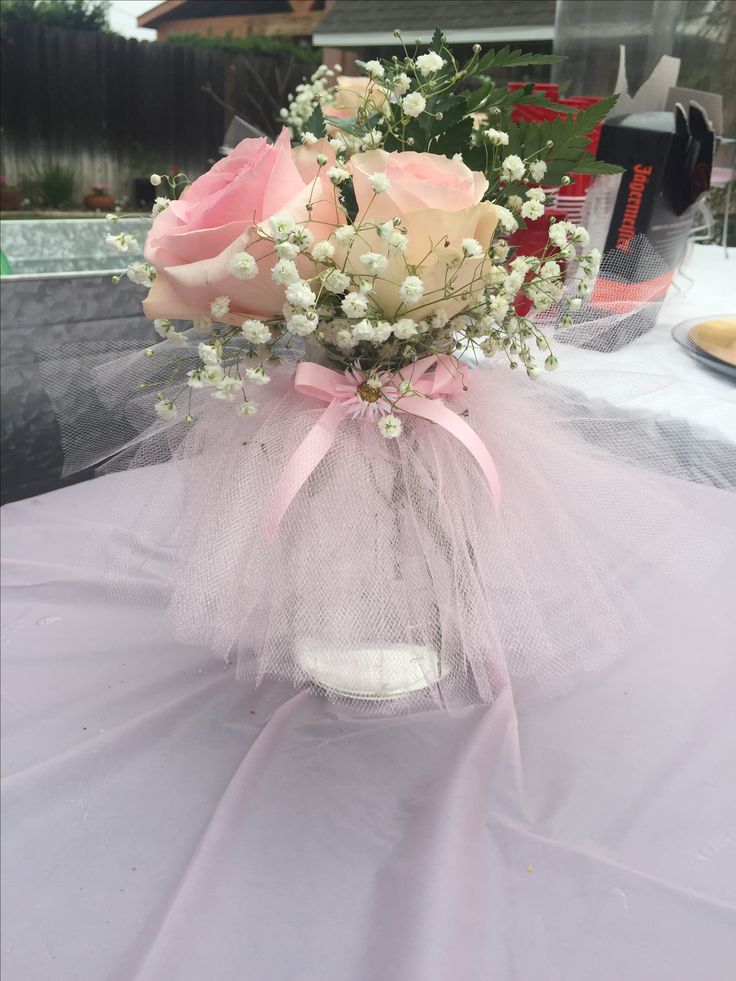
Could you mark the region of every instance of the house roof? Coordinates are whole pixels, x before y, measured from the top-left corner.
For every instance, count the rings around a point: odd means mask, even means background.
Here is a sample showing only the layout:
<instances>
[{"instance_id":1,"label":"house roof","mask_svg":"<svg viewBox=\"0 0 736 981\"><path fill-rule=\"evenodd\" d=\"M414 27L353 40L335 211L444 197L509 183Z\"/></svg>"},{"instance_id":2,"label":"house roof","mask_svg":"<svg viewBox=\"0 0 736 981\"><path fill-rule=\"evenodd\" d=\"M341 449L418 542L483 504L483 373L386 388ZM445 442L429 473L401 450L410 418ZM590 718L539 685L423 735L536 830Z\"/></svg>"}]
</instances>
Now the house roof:
<instances>
[{"instance_id":1,"label":"house roof","mask_svg":"<svg viewBox=\"0 0 736 981\"><path fill-rule=\"evenodd\" d=\"M364 46L399 45L392 32L400 28L407 41L429 40L436 26L441 27L450 43L472 43L476 41L505 41L548 40L554 37L556 1L551 0L462 0L451 4L448 0L338 0L321 21L312 39L316 46L346 46L352 43Z\"/></svg>"},{"instance_id":2,"label":"house roof","mask_svg":"<svg viewBox=\"0 0 736 981\"><path fill-rule=\"evenodd\" d=\"M230 16L281 13L292 13L293 9L288 0L164 0L154 8L138 16L137 21L139 27L154 28L163 23L176 20Z\"/></svg>"}]
</instances>

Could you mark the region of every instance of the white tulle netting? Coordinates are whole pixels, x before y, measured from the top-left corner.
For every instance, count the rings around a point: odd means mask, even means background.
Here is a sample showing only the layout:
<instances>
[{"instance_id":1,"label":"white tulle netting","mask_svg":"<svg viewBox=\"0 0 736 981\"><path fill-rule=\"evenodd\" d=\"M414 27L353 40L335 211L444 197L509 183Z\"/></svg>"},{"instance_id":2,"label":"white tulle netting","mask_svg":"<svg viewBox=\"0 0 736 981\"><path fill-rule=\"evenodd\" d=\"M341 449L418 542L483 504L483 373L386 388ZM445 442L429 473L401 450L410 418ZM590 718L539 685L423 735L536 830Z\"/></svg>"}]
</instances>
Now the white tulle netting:
<instances>
[{"instance_id":1,"label":"white tulle netting","mask_svg":"<svg viewBox=\"0 0 736 981\"><path fill-rule=\"evenodd\" d=\"M61 413L69 470L104 462L104 471L128 469L124 482L110 481L111 510L122 537L108 564L116 587L163 603L173 633L183 641L208 647L224 658L237 658L239 674L251 678L282 677L303 688L315 685L315 672L305 668L304 651L338 677L359 676L378 649L430 650L437 666L428 688L390 704L403 710L436 703L452 707L491 700L509 682L518 690L563 691L580 672L603 666L632 649L664 614L652 597L679 594L685 602L719 567L736 543L736 507L712 508L713 494L736 503L736 454L719 437L626 408L616 391L640 392L663 381L650 373L638 379L603 376L592 401L564 383L564 373L532 381L500 364L486 363L471 370L469 389L452 407L462 409L497 461L504 501L496 511L477 462L457 440L440 427L404 413L402 437L386 441L371 422L346 419L333 446L292 502L272 543L265 534L265 511L291 455L326 407L292 389L293 361L272 370L272 382L255 393L259 414L240 418L231 406L199 393L192 410L196 422L151 422L152 393L134 394L143 380L157 390L170 374L170 361L194 356L159 345L157 357L77 349L67 358L48 354L44 369L50 392ZM605 345L614 320L581 311L577 343ZM643 319L656 311L639 308L629 329L641 333Z\"/></svg>"}]
</instances>

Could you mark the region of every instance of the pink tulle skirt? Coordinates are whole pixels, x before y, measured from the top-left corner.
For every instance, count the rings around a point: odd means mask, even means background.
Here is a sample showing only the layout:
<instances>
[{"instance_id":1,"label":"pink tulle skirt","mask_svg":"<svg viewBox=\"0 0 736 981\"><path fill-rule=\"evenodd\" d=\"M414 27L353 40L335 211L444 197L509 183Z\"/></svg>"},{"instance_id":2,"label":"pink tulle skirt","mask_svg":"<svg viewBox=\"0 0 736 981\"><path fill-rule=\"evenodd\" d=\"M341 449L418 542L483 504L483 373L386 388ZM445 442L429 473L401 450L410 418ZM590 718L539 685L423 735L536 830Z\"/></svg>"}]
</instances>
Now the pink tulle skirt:
<instances>
[{"instance_id":1,"label":"pink tulle skirt","mask_svg":"<svg viewBox=\"0 0 736 981\"><path fill-rule=\"evenodd\" d=\"M546 378L534 382L500 367L482 366L471 371L469 390L457 404L493 455L503 487L503 501L497 510L476 460L452 435L430 422L404 414L402 436L385 440L371 421L345 419L330 450L295 497L270 543L265 530L267 508L289 459L326 406L292 389L293 368L276 369L270 384L253 393L260 412L240 418L230 404L202 398L194 425L178 424L135 444L126 462L156 465L139 472L147 493L126 487L124 507L136 511L127 543L114 558L117 582L148 581L130 570L155 567L173 633L184 642L208 647L224 658L237 659L239 675L257 680L275 676L300 687L324 687L335 697L348 697L391 651L414 663L425 683L407 684L401 707L439 704L451 707L490 701L504 688L561 692L582 672L602 667L636 647L663 620L687 615L696 595L736 545L736 496L706 483L734 484L736 467L723 453L716 478L702 444L654 420L590 403ZM661 596L679 598L663 611Z\"/></svg>"}]
</instances>

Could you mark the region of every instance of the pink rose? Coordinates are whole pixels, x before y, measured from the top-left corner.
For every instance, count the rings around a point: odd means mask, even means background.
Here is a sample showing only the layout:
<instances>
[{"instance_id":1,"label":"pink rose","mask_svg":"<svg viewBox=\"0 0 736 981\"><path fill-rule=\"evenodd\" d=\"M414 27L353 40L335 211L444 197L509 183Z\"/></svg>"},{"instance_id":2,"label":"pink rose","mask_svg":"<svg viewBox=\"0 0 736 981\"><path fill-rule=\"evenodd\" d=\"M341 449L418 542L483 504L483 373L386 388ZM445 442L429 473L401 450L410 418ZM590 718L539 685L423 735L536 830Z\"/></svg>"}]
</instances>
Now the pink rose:
<instances>
[{"instance_id":1,"label":"pink rose","mask_svg":"<svg viewBox=\"0 0 736 981\"><path fill-rule=\"evenodd\" d=\"M464 258L458 269L464 239L475 239L485 251L490 245L497 223L496 209L491 202L480 202L489 185L483 174L471 171L464 163L435 154L410 152L388 153L379 149L354 155L349 162L358 208L356 222L379 223L398 218L407 235L408 244L405 252L387 251L386 244L374 230L364 230L351 246L348 265L355 273L366 270L359 260L362 254L372 251L389 256L389 265L375 281L373 295L386 314L391 316L403 305L398 288L408 275L418 275L424 283L424 296L420 303L403 307L401 314L420 321L441 307L452 317L468 305L468 298L445 299L445 284L451 279L454 293L478 294L483 287L482 276L490 261L485 256ZM375 173L384 174L391 183L388 189L376 195L368 178Z\"/></svg>"},{"instance_id":2,"label":"pink rose","mask_svg":"<svg viewBox=\"0 0 736 981\"><path fill-rule=\"evenodd\" d=\"M323 240L344 217L336 212L334 189L324 174L325 168L318 172L315 154L300 153L297 161L291 147L286 129L272 146L264 139L248 139L241 142L230 155L220 160L156 217L145 245L145 257L156 268L157 274L143 308L150 318L189 319L210 317L210 303L220 296L230 297L230 313L220 320L238 325L244 317L273 317L280 314L284 303L284 288L272 281L271 270L277 260L272 242L258 238L254 225L277 215L285 215L312 232L316 241ZM247 279L234 275L231 266L234 255L245 251L257 261L258 270L253 279ZM308 270L308 260L299 258L297 264ZM306 210L311 197L312 211Z\"/></svg>"},{"instance_id":3,"label":"pink rose","mask_svg":"<svg viewBox=\"0 0 736 981\"><path fill-rule=\"evenodd\" d=\"M371 215L377 214L376 207L388 217L412 211L430 208L453 212L479 203L488 187L488 182L483 174L471 171L464 163L437 154L413 152L388 152L381 150L372 150L353 157L350 163L359 211L367 208L374 193L369 181L369 175L382 172L392 183L388 191L382 193L371 208Z\"/></svg>"},{"instance_id":4,"label":"pink rose","mask_svg":"<svg viewBox=\"0 0 736 981\"><path fill-rule=\"evenodd\" d=\"M370 93L370 100L376 109L380 109L385 103L387 98L386 92L376 85L374 81L366 77L358 76L339 76L336 81L335 103L324 106L325 115L340 118L354 117L358 111L366 102L366 96Z\"/></svg>"}]
</instances>

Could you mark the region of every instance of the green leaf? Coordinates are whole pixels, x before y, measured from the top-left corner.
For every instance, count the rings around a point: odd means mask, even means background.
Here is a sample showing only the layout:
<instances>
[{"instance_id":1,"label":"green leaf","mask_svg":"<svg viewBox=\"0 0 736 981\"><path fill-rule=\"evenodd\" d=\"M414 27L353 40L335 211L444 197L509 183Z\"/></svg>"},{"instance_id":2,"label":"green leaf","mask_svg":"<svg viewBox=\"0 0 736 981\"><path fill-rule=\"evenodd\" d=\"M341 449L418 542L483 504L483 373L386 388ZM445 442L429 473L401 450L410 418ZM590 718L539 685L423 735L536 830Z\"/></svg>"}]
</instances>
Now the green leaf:
<instances>
[{"instance_id":1,"label":"green leaf","mask_svg":"<svg viewBox=\"0 0 736 981\"><path fill-rule=\"evenodd\" d=\"M434 30L432 41L429 49L439 54L442 50L444 46L444 36L442 30L438 27Z\"/></svg>"},{"instance_id":2,"label":"green leaf","mask_svg":"<svg viewBox=\"0 0 736 981\"><path fill-rule=\"evenodd\" d=\"M321 105L318 104L307 121L304 127L305 131L311 133L318 138L323 138L326 134L325 120Z\"/></svg>"},{"instance_id":3,"label":"green leaf","mask_svg":"<svg viewBox=\"0 0 736 981\"><path fill-rule=\"evenodd\" d=\"M445 130L430 147L431 152L444 155L450 157L460 151L465 155L467 146L471 136L473 125L472 119L467 118L460 121L453 126Z\"/></svg>"},{"instance_id":4,"label":"green leaf","mask_svg":"<svg viewBox=\"0 0 736 981\"><path fill-rule=\"evenodd\" d=\"M602 175L612 175L622 173L625 168L600 160L596 160L592 155L588 154L581 160L576 161L574 173L579 174Z\"/></svg>"},{"instance_id":5,"label":"green leaf","mask_svg":"<svg viewBox=\"0 0 736 981\"><path fill-rule=\"evenodd\" d=\"M602 121L616 102L617 96L612 96L576 114L537 123L520 124L509 127L509 152L515 152L524 157L536 152L549 163L556 162L564 164L567 173L583 172L576 169L579 164L593 159L588 152L588 136Z\"/></svg>"},{"instance_id":6,"label":"green leaf","mask_svg":"<svg viewBox=\"0 0 736 981\"><path fill-rule=\"evenodd\" d=\"M350 135L361 136L365 133L365 128L356 125L355 117L340 118L327 115L324 118L326 123Z\"/></svg>"},{"instance_id":7,"label":"green leaf","mask_svg":"<svg viewBox=\"0 0 736 981\"><path fill-rule=\"evenodd\" d=\"M524 53L521 49L510 50L507 45L498 52L492 50L486 53L480 60L478 67L479 72L486 72L503 68L522 67L537 65L547 65L554 64L564 61L565 57L553 55Z\"/></svg>"}]
</instances>

